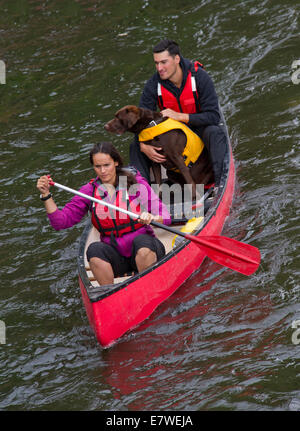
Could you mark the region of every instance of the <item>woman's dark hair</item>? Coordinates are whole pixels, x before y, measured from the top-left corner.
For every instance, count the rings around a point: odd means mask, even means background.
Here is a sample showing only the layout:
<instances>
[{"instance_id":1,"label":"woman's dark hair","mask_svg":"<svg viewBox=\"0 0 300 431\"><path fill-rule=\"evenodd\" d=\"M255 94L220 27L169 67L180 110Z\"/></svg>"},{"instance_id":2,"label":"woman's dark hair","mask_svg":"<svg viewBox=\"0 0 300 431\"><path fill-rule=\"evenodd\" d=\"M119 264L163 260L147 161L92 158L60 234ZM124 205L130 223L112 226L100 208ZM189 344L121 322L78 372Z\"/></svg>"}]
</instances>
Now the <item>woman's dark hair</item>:
<instances>
[{"instance_id":1,"label":"woman's dark hair","mask_svg":"<svg viewBox=\"0 0 300 431\"><path fill-rule=\"evenodd\" d=\"M90 152L89 159L90 157L90 162L93 166L93 157L95 154L102 153L107 154L116 162L119 164L116 166L117 180L117 185L119 180L119 176L127 176L127 183L129 187L137 182L133 174L124 169L124 163L122 158L120 154L116 148L112 144L108 142L101 142L94 145Z\"/></svg>"},{"instance_id":2,"label":"woman's dark hair","mask_svg":"<svg viewBox=\"0 0 300 431\"><path fill-rule=\"evenodd\" d=\"M179 46L175 41L167 39L165 39L161 41L156 45L155 45L152 51L154 52L152 53L159 53L164 51L167 50L171 56L173 56L180 55L180 51Z\"/></svg>"}]
</instances>

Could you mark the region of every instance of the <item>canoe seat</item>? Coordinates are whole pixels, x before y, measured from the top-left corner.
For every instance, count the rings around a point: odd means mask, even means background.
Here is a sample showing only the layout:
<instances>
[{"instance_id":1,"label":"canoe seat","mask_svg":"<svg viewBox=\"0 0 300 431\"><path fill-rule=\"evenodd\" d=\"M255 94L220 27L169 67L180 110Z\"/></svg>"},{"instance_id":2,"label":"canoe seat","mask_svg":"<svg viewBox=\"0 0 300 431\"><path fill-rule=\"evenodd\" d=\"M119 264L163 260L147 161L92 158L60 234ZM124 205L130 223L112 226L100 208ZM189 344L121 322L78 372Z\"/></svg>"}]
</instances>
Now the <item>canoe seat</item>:
<instances>
[{"instance_id":1,"label":"canoe seat","mask_svg":"<svg viewBox=\"0 0 300 431\"><path fill-rule=\"evenodd\" d=\"M88 278L90 282L95 282L96 280L89 266L86 266L85 268L87 272ZM120 279L130 277L135 275L136 273L137 275L137 271L131 271L133 272L126 273L116 278L115 279L115 283L118 278L118 280Z\"/></svg>"}]
</instances>

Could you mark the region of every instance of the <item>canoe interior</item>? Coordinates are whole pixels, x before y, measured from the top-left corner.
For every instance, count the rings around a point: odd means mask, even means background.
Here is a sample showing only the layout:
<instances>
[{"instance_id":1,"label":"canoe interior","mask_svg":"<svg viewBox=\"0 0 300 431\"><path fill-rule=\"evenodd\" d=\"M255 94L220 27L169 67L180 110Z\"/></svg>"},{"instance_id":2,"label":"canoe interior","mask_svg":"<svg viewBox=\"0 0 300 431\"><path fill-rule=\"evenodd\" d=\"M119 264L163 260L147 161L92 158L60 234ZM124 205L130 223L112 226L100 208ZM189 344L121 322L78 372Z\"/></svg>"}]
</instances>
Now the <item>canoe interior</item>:
<instances>
[{"instance_id":1,"label":"canoe interior","mask_svg":"<svg viewBox=\"0 0 300 431\"><path fill-rule=\"evenodd\" d=\"M96 302L104 298L113 294L117 291L124 288L135 281L146 273L164 264L167 260L171 259L185 247L189 245L190 242L181 237L177 245L172 244L174 239L174 234L161 229L154 228L155 233L165 246L166 254L162 261L158 262L140 274L126 274L122 277L114 278L114 285L104 286L99 286L92 273L87 262L86 253L87 248L91 242L99 240L99 233L90 223L87 224L82 236L79 251L78 262L79 276L82 283L91 302ZM205 231L211 220L214 219L220 205L226 193L226 204L224 204L228 213L232 198L233 190L229 194L229 199L226 190L230 171L234 172L233 158L226 123L222 114L223 121L220 125L226 133L227 139L227 153L224 160L223 169L218 195L213 198L211 197L212 188L206 191L206 199L202 200L203 208L202 213L197 212L197 219L200 222L189 232L195 235L201 235L201 231ZM191 218L187 216L181 217L177 217L175 209L172 214L173 224L179 231ZM171 209L176 207L171 204ZM230 181L234 183L234 179Z\"/></svg>"},{"instance_id":2,"label":"canoe interior","mask_svg":"<svg viewBox=\"0 0 300 431\"><path fill-rule=\"evenodd\" d=\"M87 249L91 242L99 241L99 232L92 226L88 234L85 247L84 254L84 264L88 279L93 287L99 287L99 283L95 279L90 269L89 264L87 260L86 253ZM175 235L162 229L153 227L155 234L160 240L164 245L166 250L166 254L172 252L174 246L176 246L177 242L184 243L184 238L178 237L175 245ZM114 279L114 284L119 284L132 277L133 273L129 274L126 274L122 277L118 277ZM203 222L203 217L199 217L196 221L198 230ZM176 228L179 229L183 227L186 223L176 223Z\"/></svg>"}]
</instances>

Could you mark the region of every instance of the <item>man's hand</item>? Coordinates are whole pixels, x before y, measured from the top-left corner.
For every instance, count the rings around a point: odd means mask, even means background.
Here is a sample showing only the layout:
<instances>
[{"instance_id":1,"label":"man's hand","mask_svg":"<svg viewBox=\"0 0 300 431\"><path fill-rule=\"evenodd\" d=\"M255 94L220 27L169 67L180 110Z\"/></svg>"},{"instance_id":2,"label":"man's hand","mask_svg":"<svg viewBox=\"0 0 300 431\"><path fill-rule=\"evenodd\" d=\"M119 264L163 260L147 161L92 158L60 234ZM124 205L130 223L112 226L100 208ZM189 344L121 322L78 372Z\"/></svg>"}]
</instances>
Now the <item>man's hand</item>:
<instances>
[{"instance_id":1,"label":"man's hand","mask_svg":"<svg viewBox=\"0 0 300 431\"><path fill-rule=\"evenodd\" d=\"M142 142L140 142L140 150L150 159L154 162L158 163L162 163L166 161L166 157L157 152L163 148L159 147L155 147L151 145L147 145Z\"/></svg>"},{"instance_id":2,"label":"man's hand","mask_svg":"<svg viewBox=\"0 0 300 431\"><path fill-rule=\"evenodd\" d=\"M168 117L175 120L186 123L190 122L189 121L189 114L173 111L173 110L168 108L161 111L161 113L163 116L164 117Z\"/></svg>"}]
</instances>

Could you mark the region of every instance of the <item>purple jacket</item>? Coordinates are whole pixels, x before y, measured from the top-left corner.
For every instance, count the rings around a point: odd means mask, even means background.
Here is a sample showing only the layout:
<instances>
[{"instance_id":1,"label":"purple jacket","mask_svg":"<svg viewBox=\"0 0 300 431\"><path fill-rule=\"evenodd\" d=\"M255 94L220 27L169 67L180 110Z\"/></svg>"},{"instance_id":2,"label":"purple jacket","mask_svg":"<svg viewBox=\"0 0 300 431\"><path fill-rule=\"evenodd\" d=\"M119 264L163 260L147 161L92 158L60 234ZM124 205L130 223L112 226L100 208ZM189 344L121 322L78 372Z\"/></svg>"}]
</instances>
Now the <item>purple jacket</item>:
<instances>
[{"instance_id":1,"label":"purple jacket","mask_svg":"<svg viewBox=\"0 0 300 431\"><path fill-rule=\"evenodd\" d=\"M58 209L54 212L48 215L51 226L56 230L66 229L80 222L85 215L92 209L92 202L85 198L75 195L64 207L62 210ZM167 225L171 224L171 217L165 205L163 204L144 178L143 178L138 171L136 178L138 185L136 186L138 190L133 194L129 193L130 198L136 202L140 203L143 210L151 213L154 215L161 215L163 219L163 223ZM125 234L121 237L115 237L118 249L121 255L128 257L131 255L131 248L133 240L137 235L144 234L148 234L155 237L154 232L151 226L146 225L136 231ZM79 191L89 196L93 196L93 186L91 182L81 187ZM110 237L106 236L101 236L101 241L110 244ZM109 203L109 197L105 198Z\"/></svg>"}]
</instances>

